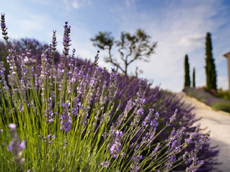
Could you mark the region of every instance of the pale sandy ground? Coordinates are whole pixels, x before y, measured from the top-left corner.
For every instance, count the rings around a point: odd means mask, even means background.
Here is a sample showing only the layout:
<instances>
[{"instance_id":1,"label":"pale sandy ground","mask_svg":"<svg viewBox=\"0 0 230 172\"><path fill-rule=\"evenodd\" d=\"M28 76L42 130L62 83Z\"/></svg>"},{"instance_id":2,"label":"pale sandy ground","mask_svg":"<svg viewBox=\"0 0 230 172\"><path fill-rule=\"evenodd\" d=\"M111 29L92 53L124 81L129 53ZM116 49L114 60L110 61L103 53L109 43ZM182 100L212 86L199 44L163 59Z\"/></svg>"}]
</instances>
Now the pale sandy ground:
<instances>
[{"instance_id":1,"label":"pale sandy ground","mask_svg":"<svg viewBox=\"0 0 230 172\"><path fill-rule=\"evenodd\" d=\"M185 93L180 92L175 94L180 98L183 97L181 101L184 101L186 105L187 104L191 104L196 107L195 108L192 112L196 114L195 117L196 119L202 117L201 121L196 122L201 124L201 128L203 128L207 127L208 128L204 131L211 131L210 136L210 142L211 146L214 146L219 145L219 150L220 150L218 158L218 162L224 163L218 166L218 170L222 171L223 172L230 172L230 114L220 111L215 111L213 110L209 107L193 98L191 98L185 95Z\"/></svg>"}]
</instances>

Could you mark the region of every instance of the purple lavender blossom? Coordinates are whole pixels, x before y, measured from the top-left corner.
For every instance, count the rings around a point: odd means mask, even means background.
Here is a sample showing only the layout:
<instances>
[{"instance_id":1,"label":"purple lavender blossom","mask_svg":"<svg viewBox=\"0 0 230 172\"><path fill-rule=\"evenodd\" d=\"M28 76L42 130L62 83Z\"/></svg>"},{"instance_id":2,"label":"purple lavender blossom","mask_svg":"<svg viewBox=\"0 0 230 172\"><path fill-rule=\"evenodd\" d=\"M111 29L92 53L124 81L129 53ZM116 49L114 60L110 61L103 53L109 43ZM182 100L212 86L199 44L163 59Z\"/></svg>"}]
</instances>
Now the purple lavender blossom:
<instances>
[{"instance_id":1,"label":"purple lavender blossom","mask_svg":"<svg viewBox=\"0 0 230 172\"><path fill-rule=\"evenodd\" d=\"M61 125L61 129L67 132L70 131L72 122L71 119L72 118L68 115L61 115L60 120L61 118L61 123L60 121Z\"/></svg>"},{"instance_id":2,"label":"purple lavender blossom","mask_svg":"<svg viewBox=\"0 0 230 172\"><path fill-rule=\"evenodd\" d=\"M11 130L11 136L12 140L9 145L8 148L9 151L13 151L12 152L15 158L15 162L21 164L23 164L25 160L26 159L22 158L22 151L25 147L25 141L21 141L17 133L16 129L16 125L12 123L8 125Z\"/></svg>"},{"instance_id":3,"label":"purple lavender blossom","mask_svg":"<svg viewBox=\"0 0 230 172\"><path fill-rule=\"evenodd\" d=\"M19 146L19 147L22 151L25 147L25 141L22 141L20 145Z\"/></svg>"},{"instance_id":4,"label":"purple lavender blossom","mask_svg":"<svg viewBox=\"0 0 230 172\"><path fill-rule=\"evenodd\" d=\"M65 22L64 31L63 41L64 51L63 52L64 56L66 56L67 57L69 53L69 47L71 44L70 43L71 41L70 36L70 32L71 26L68 25L68 22Z\"/></svg>"},{"instance_id":5,"label":"purple lavender blossom","mask_svg":"<svg viewBox=\"0 0 230 172\"><path fill-rule=\"evenodd\" d=\"M61 115L60 116L61 122L60 120L61 128L61 129L67 132L70 131L72 122L69 110L70 105L70 101L68 100L67 99L66 103L62 103L63 111Z\"/></svg>"},{"instance_id":6,"label":"purple lavender blossom","mask_svg":"<svg viewBox=\"0 0 230 172\"><path fill-rule=\"evenodd\" d=\"M94 65L97 66L98 64L99 55L100 51L98 50L96 55L95 58Z\"/></svg>"},{"instance_id":7,"label":"purple lavender blossom","mask_svg":"<svg viewBox=\"0 0 230 172\"><path fill-rule=\"evenodd\" d=\"M111 156L112 154L114 158L117 158L117 156L120 150L121 144L117 139L111 147L110 150Z\"/></svg>"},{"instance_id":8,"label":"purple lavender blossom","mask_svg":"<svg viewBox=\"0 0 230 172\"><path fill-rule=\"evenodd\" d=\"M106 162L102 162L101 165L102 166L106 168L108 168L110 164L110 162L108 161L104 161Z\"/></svg>"},{"instance_id":9,"label":"purple lavender blossom","mask_svg":"<svg viewBox=\"0 0 230 172\"><path fill-rule=\"evenodd\" d=\"M9 128L13 129L13 131L16 127L17 126L13 123L11 123L10 125L9 123Z\"/></svg>"},{"instance_id":10,"label":"purple lavender blossom","mask_svg":"<svg viewBox=\"0 0 230 172\"><path fill-rule=\"evenodd\" d=\"M176 114L178 110L176 109L174 113L170 118L170 123L174 121L176 118Z\"/></svg>"},{"instance_id":11,"label":"purple lavender blossom","mask_svg":"<svg viewBox=\"0 0 230 172\"><path fill-rule=\"evenodd\" d=\"M141 169L140 168L139 164L140 162L143 158L143 156L141 155L135 155L137 156L133 156L132 160L133 164L131 168L131 171L129 172L137 172Z\"/></svg>"},{"instance_id":12,"label":"purple lavender blossom","mask_svg":"<svg viewBox=\"0 0 230 172\"><path fill-rule=\"evenodd\" d=\"M1 80L3 80L4 76L5 69L4 64L1 60L0 63L0 76L2 79ZM1 82L2 82L3 81L1 81Z\"/></svg>"},{"instance_id":13,"label":"purple lavender blossom","mask_svg":"<svg viewBox=\"0 0 230 172\"><path fill-rule=\"evenodd\" d=\"M23 63L24 65L30 67L34 67L32 66L36 64L36 60L35 59L29 58L26 56L23 61ZM28 69L27 68L27 70L28 70Z\"/></svg>"},{"instance_id":14,"label":"purple lavender blossom","mask_svg":"<svg viewBox=\"0 0 230 172\"><path fill-rule=\"evenodd\" d=\"M61 127L60 128L65 131L67 132L70 131L72 122L71 119L70 115L69 114L65 114L60 116L61 122L60 121Z\"/></svg>"},{"instance_id":15,"label":"purple lavender blossom","mask_svg":"<svg viewBox=\"0 0 230 172\"><path fill-rule=\"evenodd\" d=\"M118 130L116 132L116 136L120 138L121 137L123 136L123 132Z\"/></svg>"},{"instance_id":16,"label":"purple lavender blossom","mask_svg":"<svg viewBox=\"0 0 230 172\"><path fill-rule=\"evenodd\" d=\"M5 20L5 14L1 14L1 28L3 37L7 42L8 40L9 39L7 29L9 28L6 27Z\"/></svg>"},{"instance_id":17,"label":"purple lavender blossom","mask_svg":"<svg viewBox=\"0 0 230 172\"><path fill-rule=\"evenodd\" d=\"M117 157L120 151L121 147L121 137L123 136L123 132L118 130L115 132L113 130L112 134L114 135L115 139L115 140L110 148L110 153L114 158L118 158Z\"/></svg>"},{"instance_id":18,"label":"purple lavender blossom","mask_svg":"<svg viewBox=\"0 0 230 172\"><path fill-rule=\"evenodd\" d=\"M45 99L45 102L47 102L47 104L44 116L48 119L45 121L48 123L50 123L54 121L53 116L54 118L54 114L52 108L52 104L53 102L52 97L48 97L50 98Z\"/></svg>"}]
</instances>

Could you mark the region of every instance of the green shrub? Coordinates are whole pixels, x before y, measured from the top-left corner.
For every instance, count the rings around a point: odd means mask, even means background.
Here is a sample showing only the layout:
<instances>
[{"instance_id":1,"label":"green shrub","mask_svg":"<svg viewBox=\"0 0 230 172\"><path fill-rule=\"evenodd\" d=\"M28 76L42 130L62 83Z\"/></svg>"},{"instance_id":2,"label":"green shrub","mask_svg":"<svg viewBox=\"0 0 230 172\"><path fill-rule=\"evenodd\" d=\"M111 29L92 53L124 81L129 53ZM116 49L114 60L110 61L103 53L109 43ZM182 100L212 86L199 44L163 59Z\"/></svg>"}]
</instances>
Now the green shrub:
<instances>
[{"instance_id":1,"label":"green shrub","mask_svg":"<svg viewBox=\"0 0 230 172\"><path fill-rule=\"evenodd\" d=\"M216 110L221 110L226 112L230 112L230 103L228 102L215 102L214 104L213 102L212 108Z\"/></svg>"},{"instance_id":2,"label":"green shrub","mask_svg":"<svg viewBox=\"0 0 230 172\"><path fill-rule=\"evenodd\" d=\"M218 92L215 94L214 95L215 97L222 98L229 100L230 100L230 91L228 90L226 90L218 89Z\"/></svg>"}]
</instances>

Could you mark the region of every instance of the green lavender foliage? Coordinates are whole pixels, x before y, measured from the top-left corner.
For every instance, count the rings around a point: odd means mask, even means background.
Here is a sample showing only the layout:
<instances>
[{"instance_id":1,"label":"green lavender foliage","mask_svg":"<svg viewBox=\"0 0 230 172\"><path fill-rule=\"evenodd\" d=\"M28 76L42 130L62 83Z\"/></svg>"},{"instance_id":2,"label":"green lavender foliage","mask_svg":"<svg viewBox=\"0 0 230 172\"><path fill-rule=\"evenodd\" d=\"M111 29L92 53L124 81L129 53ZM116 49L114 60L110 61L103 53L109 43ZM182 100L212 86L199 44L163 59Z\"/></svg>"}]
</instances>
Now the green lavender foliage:
<instances>
[{"instance_id":1,"label":"green lavender foliage","mask_svg":"<svg viewBox=\"0 0 230 172\"><path fill-rule=\"evenodd\" d=\"M206 85L208 89L212 89L217 90L217 73L215 68L214 57L213 59L212 48L211 35L212 34L208 33L206 35L206 44L205 42L206 48L206 54L205 52L206 58L205 57L206 64L205 68L206 74Z\"/></svg>"},{"instance_id":2,"label":"green lavender foliage","mask_svg":"<svg viewBox=\"0 0 230 172\"><path fill-rule=\"evenodd\" d=\"M192 85L195 89L196 85L195 80L195 68L193 68L193 73L192 77L193 75Z\"/></svg>"},{"instance_id":3,"label":"green lavender foliage","mask_svg":"<svg viewBox=\"0 0 230 172\"><path fill-rule=\"evenodd\" d=\"M185 56L184 65L185 72L184 79L184 87L190 87L191 81L190 80L190 76L189 61L187 53Z\"/></svg>"}]
</instances>

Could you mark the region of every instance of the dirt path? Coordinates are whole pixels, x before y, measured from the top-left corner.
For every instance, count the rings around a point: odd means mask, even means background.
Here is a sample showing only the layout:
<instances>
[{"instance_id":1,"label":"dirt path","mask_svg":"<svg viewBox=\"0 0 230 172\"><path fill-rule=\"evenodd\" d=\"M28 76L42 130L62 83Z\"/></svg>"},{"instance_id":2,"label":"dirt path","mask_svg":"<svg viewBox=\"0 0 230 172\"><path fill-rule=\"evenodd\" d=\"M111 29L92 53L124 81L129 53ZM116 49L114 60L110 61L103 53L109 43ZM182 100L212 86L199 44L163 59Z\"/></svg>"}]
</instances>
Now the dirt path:
<instances>
[{"instance_id":1,"label":"dirt path","mask_svg":"<svg viewBox=\"0 0 230 172\"><path fill-rule=\"evenodd\" d=\"M191 98L185 95L186 94L181 92L176 94L178 98L184 97L180 100L185 102L185 104L190 104L195 105L195 109L192 112L196 114L195 118L197 119L201 117L202 117L201 121L196 122L201 124L201 128L203 128L207 127L208 128L204 131L211 131L210 139L211 145L212 146L220 145L219 146L219 150L220 150L218 158L218 162L224 163L220 165L219 164L218 169L224 172L230 172L230 114L220 111L215 111L213 110L209 107L193 98Z\"/></svg>"}]
</instances>

